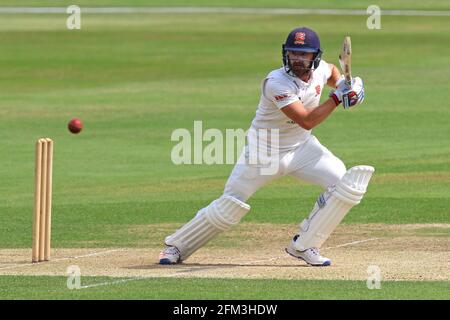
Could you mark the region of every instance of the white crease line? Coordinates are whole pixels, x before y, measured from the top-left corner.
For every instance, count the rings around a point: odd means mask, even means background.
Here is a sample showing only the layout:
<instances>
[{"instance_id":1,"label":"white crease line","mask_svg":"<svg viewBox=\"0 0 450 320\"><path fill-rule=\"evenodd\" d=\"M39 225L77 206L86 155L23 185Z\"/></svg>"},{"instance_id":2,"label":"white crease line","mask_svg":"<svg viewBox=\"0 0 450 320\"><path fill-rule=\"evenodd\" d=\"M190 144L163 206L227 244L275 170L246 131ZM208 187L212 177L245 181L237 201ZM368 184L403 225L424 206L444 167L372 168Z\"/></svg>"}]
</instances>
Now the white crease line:
<instances>
[{"instance_id":1,"label":"white crease line","mask_svg":"<svg viewBox=\"0 0 450 320\"><path fill-rule=\"evenodd\" d=\"M130 282L133 281L141 280L145 279L149 279L150 278L142 277L138 277L134 278L130 278L119 280L117 280L109 282L105 282L96 284L81 286L77 289L85 289L97 287L102 286L112 285Z\"/></svg>"},{"instance_id":2,"label":"white crease line","mask_svg":"<svg viewBox=\"0 0 450 320\"><path fill-rule=\"evenodd\" d=\"M153 274L155 275L142 276L113 281L100 283L96 284L81 286L77 289L87 289L101 286L105 286L118 284L125 283L133 281L144 280L152 279L161 277L165 278L169 278L173 277L175 278L184 277L181 275L180 277L180 273L172 273L174 274L165 275L161 275ZM183 271L181 273L189 273L192 271Z\"/></svg>"},{"instance_id":3,"label":"white crease line","mask_svg":"<svg viewBox=\"0 0 450 320\"><path fill-rule=\"evenodd\" d=\"M369 15L366 10L344 9L311 9L289 8L249 8L227 7L85 7L81 6L81 13L96 14L125 14L152 13L161 14L165 13L174 14L203 14L219 13L230 14L255 14L278 15L305 15L309 14L314 15L356 15L365 16ZM66 14L67 7L0 7L0 14ZM400 16L450 16L450 11L402 10L382 10L381 15Z\"/></svg>"},{"instance_id":4,"label":"white crease line","mask_svg":"<svg viewBox=\"0 0 450 320\"><path fill-rule=\"evenodd\" d=\"M66 257L55 259L45 262L45 264L56 262L64 261L68 260L77 259L88 257L98 256L106 254L113 252L123 251L127 249L121 248L123 249L117 249L98 252L91 253L83 255ZM29 263L25 264L18 264L6 267L4 267L0 268L0 270L14 269L16 268L31 267L38 266L41 264L39 263Z\"/></svg>"},{"instance_id":5,"label":"white crease line","mask_svg":"<svg viewBox=\"0 0 450 320\"><path fill-rule=\"evenodd\" d=\"M378 240L381 238L370 238L368 239L362 240L346 243L332 247L326 247L321 249L324 250L325 250L337 248L349 246L353 245L367 242L372 241ZM275 260L279 260L287 257L285 256L287 255L282 255L284 256L280 256L268 259L252 261L247 263L243 263L239 265L253 265L254 263L267 262Z\"/></svg>"},{"instance_id":6,"label":"white crease line","mask_svg":"<svg viewBox=\"0 0 450 320\"><path fill-rule=\"evenodd\" d=\"M268 259L260 260L251 261L246 263L242 263L238 265L247 265L251 266L255 264L256 263L265 262L274 261L272 260L277 260L287 257L285 256L281 256L272 258Z\"/></svg>"},{"instance_id":7,"label":"white crease line","mask_svg":"<svg viewBox=\"0 0 450 320\"><path fill-rule=\"evenodd\" d=\"M118 280L96 284L81 286L77 289L87 289L101 286L105 286L118 284L125 283L133 281L143 280L152 279L160 277L168 278L175 277L175 278L180 277L180 273L172 273L174 274L164 275L163 276L157 275L153 275L136 277L119 280ZM191 271L182 271L185 273L189 273Z\"/></svg>"},{"instance_id":8,"label":"white crease line","mask_svg":"<svg viewBox=\"0 0 450 320\"><path fill-rule=\"evenodd\" d=\"M128 249L124 248L120 248L122 249L116 249L104 251L91 253L89 254L78 256L71 257L67 258L60 258L63 259L75 259L87 257L97 256L110 253L113 252L125 251ZM53 260L56 261L58 261L58 259Z\"/></svg>"},{"instance_id":9,"label":"white crease line","mask_svg":"<svg viewBox=\"0 0 450 320\"><path fill-rule=\"evenodd\" d=\"M339 245L338 246L330 247L323 248L323 250L331 249L336 248L344 247L352 245L357 244L363 243L371 241L379 240L379 238L369 238L369 239L357 241L352 242Z\"/></svg>"}]
</instances>

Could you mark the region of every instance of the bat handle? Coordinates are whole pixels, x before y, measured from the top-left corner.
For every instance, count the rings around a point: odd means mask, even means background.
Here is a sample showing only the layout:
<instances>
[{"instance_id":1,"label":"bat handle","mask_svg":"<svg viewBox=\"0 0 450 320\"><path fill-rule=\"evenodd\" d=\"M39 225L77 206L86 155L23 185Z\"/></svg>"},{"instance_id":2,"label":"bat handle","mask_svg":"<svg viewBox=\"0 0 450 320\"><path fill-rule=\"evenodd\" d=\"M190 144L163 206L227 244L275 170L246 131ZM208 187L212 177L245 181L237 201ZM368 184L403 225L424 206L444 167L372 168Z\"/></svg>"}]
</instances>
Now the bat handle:
<instances>
[{"instance_id":1,"label":"bat handle","mask_svg":"<svg viewBox=\"0 0 450 320\"><path fill-rule=\"evenodd\" d=\"M349 89L351 88L352 83L352 79L350 75L346 75L345 78L345 82Z\"/></svg>"}]
</instances>

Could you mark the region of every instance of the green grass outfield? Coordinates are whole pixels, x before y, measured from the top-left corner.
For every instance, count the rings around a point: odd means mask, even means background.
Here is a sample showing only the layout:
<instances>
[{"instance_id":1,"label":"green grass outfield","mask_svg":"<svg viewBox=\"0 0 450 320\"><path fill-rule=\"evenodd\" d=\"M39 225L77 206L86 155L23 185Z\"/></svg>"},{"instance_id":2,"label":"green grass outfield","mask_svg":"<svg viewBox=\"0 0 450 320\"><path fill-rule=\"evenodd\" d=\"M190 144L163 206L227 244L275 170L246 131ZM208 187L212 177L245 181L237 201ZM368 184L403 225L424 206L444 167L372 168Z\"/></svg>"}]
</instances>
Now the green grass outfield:
<instances>
[{"instance_id":1,"label":"green grass outfield","mask_svg":"<svg viewBox=\"0 0 450 320\"><path fill-rule=\"evenodd\" d=\"M382 30L367 30L365 16L291 16L227 14L131 14L125 15L82 15L82 30L69 31L65 27L67 15L1 15L0 96L0 248L30 248L33 198L34 140L47 135L55 140L53 220L53 247L93 247L98 239L102 246L139 246L140 239L121 232L101 232L142 225L186 221L201 207L220 195L232 165L174 166L170 160L170 152L175 143L169 140L172 130L179 128L193 129L193 120L203 120L204 129L248 128L258 102L260 80L271 70L281 65L280 48L288 31L299 25L307 25L319 31L326 61L336 63L343 35L352 35L354 73L365 79L366 102L352 111L338 110L323 124L314 130L315 135L350 167L359 164L371 164L377 170L364 201L344 219L347 224L370 223L402 224L421 223L450 223L450 112L448 107L450 74L449 58L450 20L446 17L382 17ZM100 288L64 293L61 298L206 298L202 295L180 296L179 291L188 292L198 281L211 291L218 285L217 298L230 298L229 290L247 286L254 289L243 293L242 298L278 298L262 291L265 281L221 280L184 280L176 284L173 279L154 279L112 286L107 295ZM261 189L249 200L252 210L243 220L258 223L296 223L308 213L321 189L285 177ZM448 282L386 283L386 290L372 292L361 282L302 282L274 281L273 288L298 292L296 285L315 288L313 295L300 293L299 298L449 298ZM39 277L28 278L1 276L0 298L55 298L51 290L62 290L63 278ZM85 130L79 135L70 135L65 126L73 116L84 120ZM448 9L443 2L435 1L435 8L427 3L427 10ZM149 293L144 289L148 283L167 289ZM319 295L330 284L340 289ZM407 8L406 2L400 1L391 8ZM130 1L128 5L150 5L144 1ZM100 5L118 5L113 1L96 1ZM285 1L276 6L290 6L293 2ZM1 5L19 5L12 1L4 1ZM56 1L43 1L41 5L52 5ZM348 7L356 7L356 1L350 1ZM42 290L32 291L31 286L39 286Z\"/></svg>"},{"instance_id":2,"label":"green grass outfield","mask_svg":"<svg viewBox=\"0 0 450 320\"><path fill-rule=\"evenodd\" d=\"M449 296L450 288L450 282L403 281L397 282L383 282L380 289L368 289L366 283L362 281L333 281L317 280L313 281L285 280L260 280L194 279L166 279L162 278L148 279L113 278L101 277L82 277L81 287L77 289L68 289L66 277L32 277L28 276L16 277L10 277L0 277L0 296L4 299L166 299L173 300L177 299L190 300L200 299L206 300L267 299L273 300L310 299L423 299L442 299Z\"/></svg>"},{"instance_id":3,"label":"green grass outfield","mask_svg":"<svg viewBox=\"0 0 450 320\"><path fill-rule=\"evenodd\" d=\"M139 7L143 6L150 7L189 7L198 6L221 7L235 7L284 8L312 8L339 9L343 8L348 9L361 9L365 10L370 5L377 5L384 9L434 10L450 10L450 5L447 1L441 0L433 0L425 2L414 2L406 0L396 0L392 1L386 0L379 0L375 3L370 0L345 0L337 2L330 0L322 0L313 2L306 0L281 0L277 1L271 0L174 0L167 1L161 0L77 0L76 4L80 6L87 6L91 7L100 6L131 7L129 6ZM70 0L39 0L39 5L36 5L36 0L2 0L0 6L5 6L20 7L29 6L33 7L40 6L53 6L57 7L73 5L75 3Z\"/></svg>"}]
</instances>

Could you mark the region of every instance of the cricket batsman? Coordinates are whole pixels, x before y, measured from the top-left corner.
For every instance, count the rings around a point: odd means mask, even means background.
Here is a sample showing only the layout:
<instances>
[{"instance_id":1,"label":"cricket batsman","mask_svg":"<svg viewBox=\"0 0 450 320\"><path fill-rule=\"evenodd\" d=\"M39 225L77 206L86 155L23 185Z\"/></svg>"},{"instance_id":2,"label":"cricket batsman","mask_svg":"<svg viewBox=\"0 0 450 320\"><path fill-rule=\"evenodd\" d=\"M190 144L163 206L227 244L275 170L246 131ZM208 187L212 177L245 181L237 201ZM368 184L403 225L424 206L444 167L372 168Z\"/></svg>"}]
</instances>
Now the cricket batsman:
<instances>
[{"instance_id":1,"label":"cricket batsman","mask_svg":"<svg viewBox=\"0 0 450 320\"><path fill-rule=\"evenodd\" d=\"M282 47L282 55L283 67L270 72L262 82L260 101L250 128L253 131L278 129L278 143L275 144L278 164L276 172L269 174L264 173L264 165L248 162L250 141L245 147L225 186L223 195L198 211L194 218L165 239L166 248L160 253L159 264L177 264L185 260L218 234L237 224L250 209L247 200L260 188L276 178L287 175L321 186L324 191L319 196L309 216L300 223L298 233L294 235L286 250L289 255L302 260L312 266L331 266L331 260L320 255L319 249L328 238L352 207L360 203L374 170L372 166L356 166L347 170L343 162L318 141L312 133L312 129L320 124L342 103L347 108L360 104L364 99L364 85L360 77L353 77L350 82L345 80L336 66L323 60L319 37L313 30L303 27L291 31ZM325 85L333 88L327 100L320 105L321 94Z\"/></svg>"}]
</instances>

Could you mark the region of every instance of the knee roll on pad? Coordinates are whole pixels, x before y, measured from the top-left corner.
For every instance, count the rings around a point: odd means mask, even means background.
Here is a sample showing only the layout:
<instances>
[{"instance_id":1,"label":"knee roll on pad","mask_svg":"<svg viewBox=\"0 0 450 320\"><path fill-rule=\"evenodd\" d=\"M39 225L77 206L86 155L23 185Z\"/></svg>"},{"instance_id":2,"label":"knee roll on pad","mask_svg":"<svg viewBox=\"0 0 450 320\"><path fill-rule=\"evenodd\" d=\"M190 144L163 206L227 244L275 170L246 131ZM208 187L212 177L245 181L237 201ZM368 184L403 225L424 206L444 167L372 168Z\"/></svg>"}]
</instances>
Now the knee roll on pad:
<instances>
[{"instance_id":1,"label":"knee roll on pad","mask_svg":"<svg viewBox=\"0 0 450 320\"><path fill-rule=\"evenodd\" d=\"M206 207L201 209L194 218L173 234L166 238L166 244L172 246L176 246L179 250L181 254L181 260L185 260L192 254L219 233L228 229L232 226L239 223L241 219L250 209L249 205L231 196L225 195L219 198Z\"/></svg>"},{"instance_id":2,"label":"knee roll on pad","mask_svg":"<svg viewBox=\"0 0 450 320\"><path fill-rule=\"evenodd\" d=\"M297 250L302 251L315 247L319 249L352 207L360 203L367 189L368 184L375 169L370 166L356 166L349 169L335 187L332 188L320 195L309 217L300 224L300 232L294 246Z\"/></svg>"}]
</instances>

